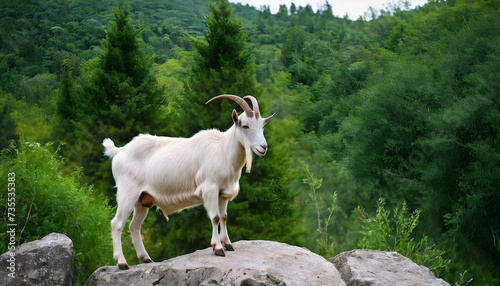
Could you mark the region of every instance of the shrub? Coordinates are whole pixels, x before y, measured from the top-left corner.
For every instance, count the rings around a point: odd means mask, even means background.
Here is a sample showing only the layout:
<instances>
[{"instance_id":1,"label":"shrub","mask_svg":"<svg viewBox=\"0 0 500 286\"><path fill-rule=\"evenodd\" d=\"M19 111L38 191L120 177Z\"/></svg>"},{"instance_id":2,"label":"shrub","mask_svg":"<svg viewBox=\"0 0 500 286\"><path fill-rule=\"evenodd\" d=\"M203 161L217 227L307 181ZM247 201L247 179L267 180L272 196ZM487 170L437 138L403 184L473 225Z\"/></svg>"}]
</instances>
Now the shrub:
<instances>
[{"instance_id":1,"label":"shrub","mask_svg":"<svg viewBox=\"0 0 500 286\"><path fill-rule=\"evenodd\" d=\"M78 282L84 284L86 279L94 270L103 265L112 263L112 253L110 231L111 208L107 205L107 200L93 196L93 186L84 186L81 182L81 168L70 174L64 174L62 170L63 160L57 156L58 152L49 144L42 146L38 143L24 142L22 138L17 147L12 144L0 153L0 184L3 190L7 190L8 174L15 173L15 222L7 221L7 209L3 210L3 224L12 223L17 224L16 235L17 245L39 239L53 232L63 233L72 239L74 248L74 256L77 273ZM0 248L4 253L8 247L4 231L0 240ZM7 195L3 192L0 196L1 208L7 208Z\"/></svg>"},{"instance_id":2,"label":"shrub","mask_svg":"<svg viewBox=\"0 0 500 286\"><path fill-rule=\"evenodd\" d=\"M327 231L334 212L337 207L337 192L334 192L331 198L331 204L329 205L324 199L322 194L318 194L317 192L321 187L323 183L323 179L314 177L313 173L309 170L309 166L304 163L304 167L307 177L303 179L303 183L308 185L310 189L308 193L308 198L312 203L316 212L317 230L319 236L316 240L316 244L319 249L318 253L326 258L333 256L335 252L334 247L334 237ZM327 212L323 212L325 208L327 208Z\"/></svg>"},{"instance_id":3,"label":"shrub","mask_svg":"<svg viewBox=\"0 0 500 286\"><path fill-rule=\"evenodd\" d=\"M390 216L391 210L385 210L385 199L380 198L377 204L377 209L375 217L370 216L362 209L358 207L355 211L359 214L366 227L358 244L358 248L372 249L397 252L404 256L409 258L414 262L420 265L425 265L438 276L442 269L448 271L448 266L451 261L443 258L445 252L434 247L435 245L430 243L427 235L418 241L411 235L418 223L419 218L421 211L416 209L412 214L408 214L408 209L404 201L400 209L397 206L393 211L392 219Z\"/></svg>"}]
</instances>

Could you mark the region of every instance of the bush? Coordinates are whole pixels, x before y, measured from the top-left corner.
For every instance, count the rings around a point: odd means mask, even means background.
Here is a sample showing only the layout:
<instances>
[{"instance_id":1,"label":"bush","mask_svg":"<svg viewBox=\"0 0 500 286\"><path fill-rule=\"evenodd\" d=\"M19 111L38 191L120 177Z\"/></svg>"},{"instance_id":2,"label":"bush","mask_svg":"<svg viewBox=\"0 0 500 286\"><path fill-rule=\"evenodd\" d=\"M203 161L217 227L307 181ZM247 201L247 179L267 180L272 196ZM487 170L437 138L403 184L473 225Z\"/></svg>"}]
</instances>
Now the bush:
<instances>
[{"instance_id":1,"label":"bush","mask_svg":"<svg viewBox=\"0 0 500 286\"><path fill-rule=\"evenodd\" d=\"M320 235L316 240L316 244L319 249L318 253L326 258L334 256L334 239L333 235L329 234L328 229L333 213L337 206L337 192L334 192L331 199L332 200L330 205L323 199L324 195L316 193L321 187L324 179L314 177L313 173L309 170L309 166L304 163L304 167L307 177L303 179L303 183L307 184L310 189L308 193L308 198L312 203L316 212L317 226L317 231ZM328 206L326 214L323 210Z\"/></svg>"},{"instance_id":2,"label":"bush","mask_svg":"<svg viewBox=\"0 0 500 286\"><path fill-rule=\"evenodd\" d=\"M404 201L400 210L397 206L393 211L393 215L391 220L390 216L391 210L385 210L385 199L380 198L377 205L377 209L375 217L371 217L362 209L358 207L356 211L360 216L365 225L365 230L358 244L358 248L372 249L397 252L404 256L409 258L417 264L426 266L438 276L443 269L448 271L448 266L451 261L443 258L445 251L437 249L429 241L427 235L417 241L412 236L412 232L418 224L419 217L421 210L415 210L412 214L408 214L408 209Z\"/></svg>"},{"instance_id":3,"label":"bush","mask_svg":"<svg viewBox=\"0 0 500 286\"><path fill-rule=\"evenodd\" d=\"M77 169L72 174L65 174L61 171L63 162L58 156L57 150L53 150L51 143L43 146L37 143L25 142L22 138L17 147L12 144L9 148L5 148L0 155L0 172L1 180L0 184L3 190L7 190L8 174L15 174L15 222L8 221L7 209L3 210L3 224L12 223L17 224L16 235L16 243L19 245L26 242L39 239L53 232L63 233L72 239L74 247L74 255L77 271L78 283L84 284L85 280L91 275L94 270L103 265L113 263L110 232L111 208L107 205L107 200L93 196L93 186L84 186L81 182L81 170ZM6 233L2 232L0 242L0 248L4 253L8 248ZM0 200L2 208L7 208L7 194L1 193Z\"/></svg>"}]
</instances>

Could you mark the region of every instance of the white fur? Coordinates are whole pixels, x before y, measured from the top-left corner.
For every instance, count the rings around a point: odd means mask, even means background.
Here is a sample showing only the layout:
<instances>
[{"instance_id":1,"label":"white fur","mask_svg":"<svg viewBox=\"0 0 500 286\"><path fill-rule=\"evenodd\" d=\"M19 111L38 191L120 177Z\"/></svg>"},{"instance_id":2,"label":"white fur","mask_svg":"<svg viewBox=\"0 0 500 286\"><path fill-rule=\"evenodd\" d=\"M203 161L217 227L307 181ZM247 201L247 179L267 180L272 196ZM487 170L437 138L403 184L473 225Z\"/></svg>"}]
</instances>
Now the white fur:
<instances>
[{"instance_id":1,"label":"white fur","mask_svg":"<svg viewBox=\"0 0 500 286\"><path fill-rule=\"evenodd\" d=\"M232 250L226 227L226 209L228 200L232 200L238 193L242 166L247 163L247 172L251 171L252 152L262 157L267 151L267 144L263 134L263 125L272 118L249 117L243 112L239 117L233 109L233 126L225 132L214 130L202 130L190 138L174 138L141 134L123 147L117 148L110 138L103 140L104 154L112 159L112 170L116 183L118 208L115 216L111 223L113 240L114 256L120 268L128 268L121 246L121 231L133 208L134 215L130 225L131 236L139 258L146 262L152 262L144 247L140 232L140 227L148 212L148 208L142 205L139 198L142 192L146 192L154 198L154 204L162 210L165 216L183 209L203 203L212 222L213 228L211 243L217 255L224 255L222 248ZM220 236L218 232L219 220L221 224Z\"/></svg>"}]
</instances>

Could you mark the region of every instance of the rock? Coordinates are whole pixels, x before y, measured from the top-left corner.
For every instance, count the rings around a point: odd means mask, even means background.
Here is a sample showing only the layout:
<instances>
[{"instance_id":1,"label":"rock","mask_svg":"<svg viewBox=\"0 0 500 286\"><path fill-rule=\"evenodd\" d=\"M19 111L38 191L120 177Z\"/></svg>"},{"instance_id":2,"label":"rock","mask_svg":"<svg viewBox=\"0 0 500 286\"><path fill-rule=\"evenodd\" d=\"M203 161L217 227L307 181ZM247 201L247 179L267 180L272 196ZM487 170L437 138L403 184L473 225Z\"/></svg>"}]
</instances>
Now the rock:
<instances>
[{"instance_id":1,"label":"rock","mask_svg":"<svg viewBox=\"0 0 500 286\"><path fill-rule=\"evenodd\" d=\"M0 268L5 275L0 275L0 285L72 285L73 275L73 244L70 238L63 234L56 233L52 233L39 240L32 241L22 244L14 250L5 253L1 255L0 264ZM15 267L15 269L8 269L11 267Z\"/></svg>"},{"instance_id":2,"label":"rock","mask_svg":"<svg viewBox=\"0 0 500 286\"><path fill-rule=\"evenodd\" d=\"M347 285L378 286L394 285L403 286L407 285L416 286L424 285L435 286L449 286L449 284L443 280L435 277L433 273L428 268L418 265L409 259L396 252L386 252L374 250L353 250L341 253L334 257L329 259L337 268L340 272L343 279Z\"/></svg>"},{"instance_id":3,"label":"rock","mask_svg":"<svg viewBox=\"0 0 500 286\"><path fill-rule=\"evenodd\" d=\"M345 285L334 265L322 257L306 249L281 243L269 241L239 241L233 244L235 251L226 251L226 257L215 256L211 248L205 249L157 263L142 264L131 266L129 270L121 270L116 266L105 266L97 269L87 281L85 286L124 285L235 285L255 286L274 285Z\"/></svg>"}]
</instances>

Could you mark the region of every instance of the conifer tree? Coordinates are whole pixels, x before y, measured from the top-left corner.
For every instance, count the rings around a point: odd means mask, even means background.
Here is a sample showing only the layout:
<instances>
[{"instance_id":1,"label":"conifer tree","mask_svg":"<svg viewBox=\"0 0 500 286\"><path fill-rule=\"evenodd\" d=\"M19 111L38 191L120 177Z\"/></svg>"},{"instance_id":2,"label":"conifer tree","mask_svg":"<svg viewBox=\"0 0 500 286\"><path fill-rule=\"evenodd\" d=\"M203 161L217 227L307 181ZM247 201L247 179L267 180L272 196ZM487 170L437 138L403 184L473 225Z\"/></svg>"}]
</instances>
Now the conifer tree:
<instances>
[{"instance_id":1,"label":"conifer tree","mask_svg":"<svg viewBox=\"0 0 500 286\"><path fill-rule=\"evenodd\" d=\"M158 105L162 103L162 89L158 87L156 78L151 74L150 70L153 63L153 58L146 55L142 52L138 39L140 32L130 23L129 10L123 6L116 8L113 12L115 21L110 23L110 27L106 32L106 38L101 42L105 52L99 56L97 65L92 78L92 85L87 87L86 93L88 93L91 113L98 121L107 121L116 127L123 127L128 121L132 120L141 125L137 124L120 139L127 140L130 135L134 134L138 131L149 132L155 123L154 119L157 114ZM138 128L143 130L132 130Z\"/></svg>"},{"instance_id":2,"label":"conifer tree","mask_svg":"<svg viewBox=\"0 0 500 286\"><path fill-rule=\"evenodd\" d=\"M163 100L163 87L159 87L156 78L151 72L153 58L144 54L139 41L140 31L131 24L128 7L120 6L113 11L114 20L106 32L106 38L101 42L104 52L95 59L90 61L88 70L91 75L82 75L88 81L82 80L83 91L84 115L81 121L76 124L76 141L72 151L80 164L84 166L84 172L88 175L94 176L89 180L96 185L98 189L112 196L114 192L110 166L102 155L102 140L107 137L112 138L118 146L129 142L132 138L140 133L158 133L160 110ZM81 154L86 154L83 158Z\"/></svg>"},{"instance_id":3,"label":"conifer tree","mask_svg":"<svg viewBox=\"0 0 500 286\"><path fill-rule=\"evenodd\" d=\"M77 105L76 98L73 92L74 88L74 81L73 79L71 61L67 60L63 63L62 70L60 86L59 91L60 95L59 99L57 103L58 113L61 119L66 123L73 120L77 120Z\"/></svg>"},{"instance_id":4,"label":"conifer tree","mask_svg":"<svg viewBox=\"0 0 500 286\"><path fill-rule=\"evenodd\" d=\"M197 53L191 76L186 87L187 101L184 110L185 114L186 136L189 136L201 129L213 127L224 129L228 128L228 115L221 110L231 110L232 104L224 101L218 101L205 106L205 102L214 96L225 93L229 93L242 96L250 94L256 96L257 90L253 66L249 63L250 55L245 46L245 38L240 21L232 18L232 8L227 0L214 0L209 6L211 12L207 19L208 30L204 41L194 42Z\"/></svg>"}]
</instances>

